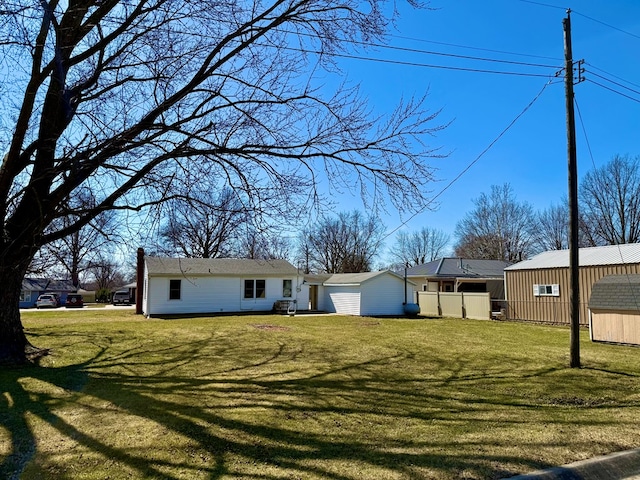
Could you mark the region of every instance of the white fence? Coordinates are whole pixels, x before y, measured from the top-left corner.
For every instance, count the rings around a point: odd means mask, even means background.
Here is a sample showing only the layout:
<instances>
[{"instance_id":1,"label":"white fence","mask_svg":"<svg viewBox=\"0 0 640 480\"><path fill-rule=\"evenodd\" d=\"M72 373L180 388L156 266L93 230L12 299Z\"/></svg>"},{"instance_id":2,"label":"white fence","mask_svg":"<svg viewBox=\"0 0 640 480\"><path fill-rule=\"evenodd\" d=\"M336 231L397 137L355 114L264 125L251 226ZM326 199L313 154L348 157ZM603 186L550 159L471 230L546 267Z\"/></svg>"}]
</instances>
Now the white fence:
<instances>
[{"instance_id":1,"label":"white fence","mask_svg":"<svg viewBox=\"0 0 640 480\"><path fill-rule=\"evenodd\" d=\"M491 302L490 293L472 293L458 292L454 293L446 292L428 292L418 291L418 303L421 315L463 318L478 319L491 319Z\"/></svg>"}]
</instances>

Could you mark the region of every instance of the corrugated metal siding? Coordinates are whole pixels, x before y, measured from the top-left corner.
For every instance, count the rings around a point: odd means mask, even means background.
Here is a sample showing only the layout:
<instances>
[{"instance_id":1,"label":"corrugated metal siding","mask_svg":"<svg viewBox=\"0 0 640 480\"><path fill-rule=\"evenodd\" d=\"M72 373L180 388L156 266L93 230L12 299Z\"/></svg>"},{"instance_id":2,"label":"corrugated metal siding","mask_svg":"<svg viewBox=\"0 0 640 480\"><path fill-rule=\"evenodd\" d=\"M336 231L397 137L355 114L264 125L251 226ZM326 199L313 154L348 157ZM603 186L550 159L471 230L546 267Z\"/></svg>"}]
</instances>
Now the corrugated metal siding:
<instances>
[{"instance_id":1,"label":"corrugated metal siding","mask_svg":"<svg viewBox=\"0 0 640 480\"><path fill-rule=\"evenodd\" d=\"M549 323L570 324L569 268L549 268L547 269L525 270L505 270L505 278L508 309L507 316L511 319ZM588 322L588 304L593 284L603 276L617 274L633 274L640 273L640 264L594 266L580 267L579 272L580 304L580 324L586 326ZM536 297L532 294L534 284L558 284L560 288L560 297Z\"/></svg>"},{"instance_id":2,"label":"corrugated metal siding","mask_svg":"<svg viewBox=\"0 0 640 480\"><path fill-rule=\"evenodd\" d=\"M640 263L640 242L631 244L611 245L608 246L579 248L579 264L582 266L600 266L634 264ZM511 271L527 269L532 270L550 268L564 268L569 267L569 250L557 250L544 252L537 255L528 260L523 261L506 268L505 271Z\"/></svg>"},{"instance_id":3,"label":"corrugated metal siding","mask_svg":"<svg viewBox=\"0 0 640 480\"><path fill-rule=\"evenodd\" d=\"M404 290L404 280L391 275L381 275L366 282L361 285L360 312L361 315L404 315L404 309L403 304L405 295ZM407 302L413 303L413 288L407 284Z\"/></svg>"},{"instance_id":4,"label":"corrugated metal siding","mask_svg":"<svg viewBox=\"0 0 640 480\"><path fill-rule=\"evenodd\" d=\"M324 310L333 313L339 313L349 315L360 315L360 287L336 286L331 287L325 286L324 289Z\"/></svg>"}]
</instances>

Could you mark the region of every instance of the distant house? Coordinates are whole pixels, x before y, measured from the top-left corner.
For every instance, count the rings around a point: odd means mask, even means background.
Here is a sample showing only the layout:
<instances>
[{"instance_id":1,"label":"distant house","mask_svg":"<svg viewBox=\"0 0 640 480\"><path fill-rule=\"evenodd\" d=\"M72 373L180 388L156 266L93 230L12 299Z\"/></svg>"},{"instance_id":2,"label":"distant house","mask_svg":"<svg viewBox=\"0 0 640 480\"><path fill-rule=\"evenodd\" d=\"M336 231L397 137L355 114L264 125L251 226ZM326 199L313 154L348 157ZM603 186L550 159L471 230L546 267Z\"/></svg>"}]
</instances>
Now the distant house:
<instances>
[{"instance_id":1,"label":"distant house","mask_svg":"<svg viewBox=\"0 0 640 480\"><path fill-rule=\"evenodd\" d=\"M233 312L251 312L272 311L276 302L298 300L301 307L309 304L308 297L300 298L303 277L294 266L285 260L174 258L150 257L145 255L144 262L142 305L142 313L147 316L173 314L187 314Z\"/></svg>"},{"instance_id":2,"label":"distant house","mask_svg":"<svg viewBox=\"0 0 640 480\"><path fill-rule=\"evenodd\" d=\"M132 282L125 285L123 285L112 290L111 294L115 293L117 291L127 291L129 294L129 298L131 302L135 302L136 296L137 284L136 282Z\"/></svg>"},{"instance_id":3,"label":"distant house","mask_svg":"<svg viewBox=\"0 0 640 480\"><path fill-rule=\"evenodd\" d=\"M419 290L434 292L489 292L494 300L504 299L504 270L512 263L498 260L479 260L460 258L443 258L407 269L407 277L419 286Z\"/></svg>"},{"instance_id":4,"label":"distant house","mask_svg":"<svg viewBox=\"0 0 640 480\"><path fill-rule=\"evenodd\" d=\"M569 250L555 250L541 253L528 260L515 264L505 269L506 300L508 309L507 316L512 319L528 321L565 324L570 324L570 285ZM640 274L640 244L625 244L609 246L584 248L579 249L580 324L586 326L588 322L588 307L594 284L607 275L623 275Z\"/></svg>"},{"instance_id":5,"label":"distant house","mask_svg":"<svg viewBox=\"0 0 640 480\"><path fill-rule=\"evenodd\" d=\"M640 345L640 275L608 275L596 281L592 288L589 303L589 326L592 341L598 341L618 343Z\"/></svg>"},{"instance_id":6,"label":"distant house","mask_svg":"<svg viewBox=\"0 0 640 480\"><path fill-rule=\"evenodd\" d=\"M404 302L415 303L414 295L415 285L411 281L406 282L402 276L387 270L374 272L315 275L305 275L305 287L309 289L308 297L312 309L333 313L368 316L389 316L404 315Z\"/></svg>"},{"instance_id":7,"label":"distant house","mask_svg":"<svg viewBox=\"0 0 640 480\"><path fill-rule=\"evenodd\" d=\"M66 295L77 291L71 281L65 280L56 280L40 278L23 278L20 300L19 304L20 308L30 308L35 307L39 295L46 293L56 293L60 298L62 304L66 303Z\"/></svg>"}]
</instances>

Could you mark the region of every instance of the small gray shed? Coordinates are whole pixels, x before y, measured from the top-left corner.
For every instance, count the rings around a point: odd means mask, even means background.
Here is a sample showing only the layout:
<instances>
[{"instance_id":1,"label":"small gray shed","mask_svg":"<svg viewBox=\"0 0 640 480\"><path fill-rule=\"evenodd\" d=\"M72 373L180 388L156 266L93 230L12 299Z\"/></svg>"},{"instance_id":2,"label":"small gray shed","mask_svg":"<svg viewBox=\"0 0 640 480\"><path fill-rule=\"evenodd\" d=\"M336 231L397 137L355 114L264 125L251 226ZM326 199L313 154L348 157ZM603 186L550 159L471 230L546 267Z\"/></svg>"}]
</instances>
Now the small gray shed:
<instances>
[{"instance_id":1,"label":"small gray shed","mask_svg":"<svg viewBox=\"0 0 640 480\"><path fill-rule=\"evenodd\" d=\"M640 275L636 274L631 275L609 275L598 280L593 286L589 303L589 324L591 340L596 341L640 345Z\"/></svg>"}]
</instances>

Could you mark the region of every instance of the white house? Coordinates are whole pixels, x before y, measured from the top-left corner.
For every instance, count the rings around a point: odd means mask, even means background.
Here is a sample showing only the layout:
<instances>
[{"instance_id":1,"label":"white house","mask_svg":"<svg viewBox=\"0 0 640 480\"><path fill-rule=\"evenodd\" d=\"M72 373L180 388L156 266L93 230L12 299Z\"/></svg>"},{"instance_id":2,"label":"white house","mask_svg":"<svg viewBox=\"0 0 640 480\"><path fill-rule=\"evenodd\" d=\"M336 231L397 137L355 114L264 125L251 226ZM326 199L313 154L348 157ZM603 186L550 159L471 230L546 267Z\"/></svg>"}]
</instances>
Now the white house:
<instances>
[{"instance_id":1,"label":"white house","mask_svg":"<svg viewBox=\"0 0 640 480\"><path fill-rule=\"evenodd\" d=\"M284 260L175 258L152 257L144 256L142 312L145 316L173 314L187 314L256 311L271 311L276 301L297 301L301 308L309 308L308 289L303 292L301 288L303 280L296 267Z\"/></svg>"},{"instance_id":2,"label":"white house","mask_svg":"<svg viewBox=\"0 0 640 480\"><path fill-rule=\"evenodd\" d=\"M310 276L307 281L311 288L311 298L312 308L328 312L352 315L374 316L381 315L404 315L404 303L415 303L414 294L415 285L409 281L405 283L405 278L388 270L384 271L357 273L335 274L328 276ZM317 300L317 306L312 304Z\"/></svg>"}]
</instances>

